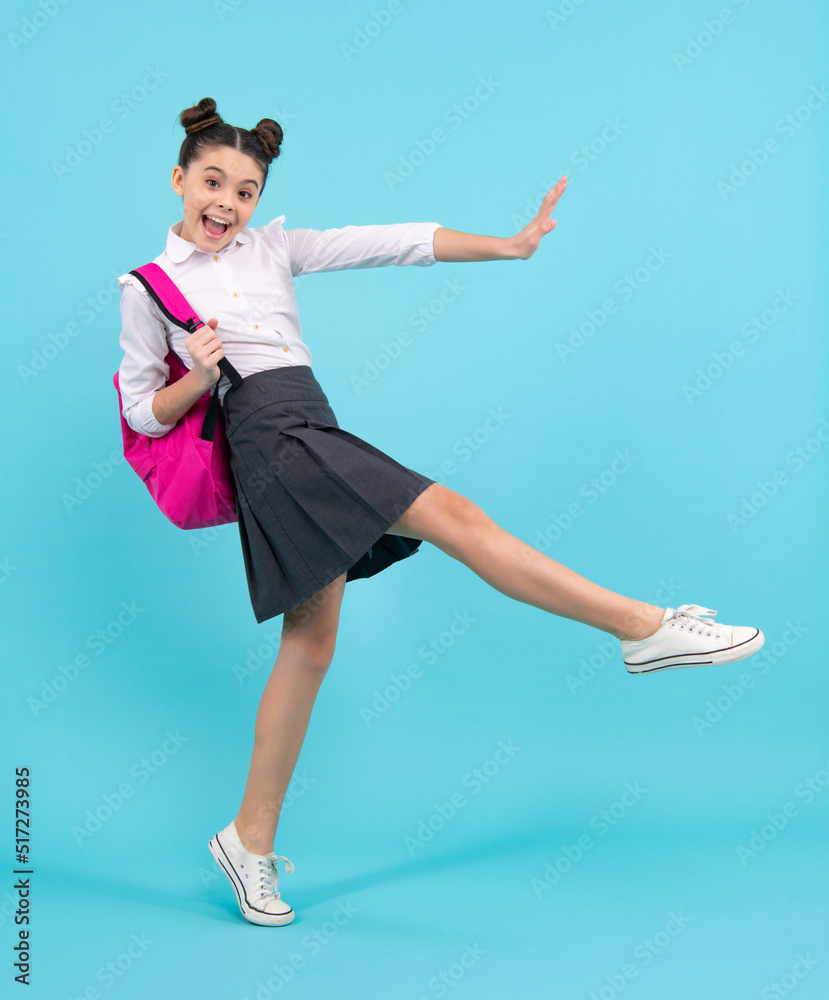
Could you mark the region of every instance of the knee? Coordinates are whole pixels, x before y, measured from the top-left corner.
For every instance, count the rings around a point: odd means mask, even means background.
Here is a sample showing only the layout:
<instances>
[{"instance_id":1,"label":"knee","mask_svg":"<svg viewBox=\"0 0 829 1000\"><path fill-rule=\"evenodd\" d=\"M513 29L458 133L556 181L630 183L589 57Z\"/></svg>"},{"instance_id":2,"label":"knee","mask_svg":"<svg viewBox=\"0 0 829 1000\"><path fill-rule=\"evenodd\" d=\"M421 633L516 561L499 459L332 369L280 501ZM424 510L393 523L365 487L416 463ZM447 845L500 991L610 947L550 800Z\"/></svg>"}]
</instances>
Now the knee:
<instances>
[{"instance_id":1,"label":"knee","mask_svg":"<svg viewBox=\"0 0 829 1000\"><path fill-rule=\"evenodd\" d=\"M472 523L482 527L485 523L492 523L485 511L466 496L450 490L445 502L446 515L457 523L468 524Z\"/></svg>"},{"instance_id":2,"label":"knee","mask_svg":"<svg viewBox=\"0 0 829 1000\"><path fill-rule=\"evenodd\" d=\"M343 574L305 603L284 613L280 652L284 649L293 662L312 672L324 674L333 659L339 619L339 609L347 574Z\"/></svg>"},{"instance_id":3,"label":"knee","mask_svg":"<svg viewBox=\"0 0 829 1000\"><path fill-rule=\"evenodd\" d=\"M429 526L430 540L445 551L457 556L459 546L472 536L479 538L493 523L489 516L476 504L466 496L444 487L442 492L435 498L437 502Z\"/></svg>"},{"instance_id":4,"label":"knee","mask_svg":"<svg viewBox=\"0 0 829 1000\"><path fill-rule=\"evenodd\" d=\"M440 546L472 527L482 529L493 523L488 515L473 501L441 484L435 483L416 499L404 515L390 530L403 534L408 533L414 537L422 538Z\"/></svg>"},{"instance_id":5,"label":"knee","mask_svg":"<svg viewBox=\"0 0 829 1000\"><path fill-rule=\"evenodd\" d=\"M283 629L281 645L290 655L290 659L294 664L305 672L314 675L324 676L333 660L336 644L336 630L315 631L311 633L287 630Z\"/></svg>"}]
</instances>

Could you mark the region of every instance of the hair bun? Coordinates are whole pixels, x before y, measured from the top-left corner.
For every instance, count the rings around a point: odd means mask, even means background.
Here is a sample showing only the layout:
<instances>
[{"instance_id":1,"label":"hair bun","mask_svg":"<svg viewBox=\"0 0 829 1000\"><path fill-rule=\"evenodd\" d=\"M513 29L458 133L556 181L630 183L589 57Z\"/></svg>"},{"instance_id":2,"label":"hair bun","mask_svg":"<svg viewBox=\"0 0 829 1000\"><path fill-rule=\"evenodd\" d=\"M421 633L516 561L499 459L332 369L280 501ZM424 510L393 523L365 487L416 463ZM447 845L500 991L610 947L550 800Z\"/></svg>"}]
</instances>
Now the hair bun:
<instances>
[{"instance_id":1,"label":"hair bun","mask_svg":"<svg viewBox=\"0 0 829 1000\"><path fill-rule=\"evenodd\" d=\"M195 105L182 111L178 118L186 133L179 152L178 166L185 173L193 161L199 159L205 149L215 147L226 148L238 151L254 159L262 172L263 180L259 195L264 191L271 161L279 155L283 137L282 127L273 118L263 118L250 130L234 126L225 121L216 111L216 102L210 98L203 98Z\"/></svg>"},{"instance_id":2,"label":"hair bun","mask_svg":"<svg viewBox=\"0 0 829 1000\"><path fill-rule=\"evenodd\" d=\"M266 155L271 159L276 158L280 152L280 147L283 140L283 132L281 126L274 120L270 118L264 118L250 131L256 138Z\"/></svg>"},{"instance_id":3,"label":"hair bun","mask_svg":"<svg viewBox=\"0 0 829 1000\"><path fill-rule=\"evenodd\" d=\"M183 111L180 116L180 122L188 135L201 130L223 122L222 118L216 111L216 102L210 98L203 98L194 106Z\"/></svg>"}]
</instances>

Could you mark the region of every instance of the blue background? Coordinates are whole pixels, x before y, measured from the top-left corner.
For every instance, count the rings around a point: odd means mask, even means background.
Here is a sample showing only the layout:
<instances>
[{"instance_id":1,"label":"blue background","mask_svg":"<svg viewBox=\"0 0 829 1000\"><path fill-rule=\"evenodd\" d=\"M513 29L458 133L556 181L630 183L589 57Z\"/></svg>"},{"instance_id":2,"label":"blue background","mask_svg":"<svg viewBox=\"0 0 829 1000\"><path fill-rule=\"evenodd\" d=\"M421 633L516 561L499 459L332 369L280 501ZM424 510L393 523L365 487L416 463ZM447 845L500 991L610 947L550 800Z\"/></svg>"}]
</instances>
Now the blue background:
<instances>
[{"instance_id":1,"label":"blue background","mask_svg":"<svg viewBox=\"0 0 829 1000\"><path fill-rule=\"evenodd\" d=\"M4 6L5 146L0 251L7 289L2 575L5 834L0 899L3 990L13 985L13 767L31 768L33 806L32 997L41 997L349 997L729 998L827 995L829 752L824 653L827 474L827 62L827 10L821 2L441 3L273 5L264 1L115 4L26 0ZM502 527L603 586L661 606L700 602L726 623L758 625L767 635L763 652L731 666L630 678L608 635L510 600L433 546L377 577L347 585L335 661L322 685L275 846L297 866L279 885L299 916L289 928L260 929L244 922L205 842L235 816L245 783L257 703L277 649L281 618L257 626L250 608L236 526L186 533L167 523L122 457L113 375L120 362L117 275L158 256L181 207L169 180L184 135L176 116L206 95L233 125L276 117L286 137L251 225L285 214L287 228L432 220L468 232L507 236L524 227L559 176L569 176L553 230L530 260L358 270L297 279L301 315L314 366L342 426L477 502ZM412 342L389 364L389 343L406 330ZM76 833L96 811L106 819L80 840ZM353 383L370 362L379 367L360 392ZM617 450L631 459L622 474L610 472ZM397 676L421 668L406 690Z\"/></svg>"}]
</instances>

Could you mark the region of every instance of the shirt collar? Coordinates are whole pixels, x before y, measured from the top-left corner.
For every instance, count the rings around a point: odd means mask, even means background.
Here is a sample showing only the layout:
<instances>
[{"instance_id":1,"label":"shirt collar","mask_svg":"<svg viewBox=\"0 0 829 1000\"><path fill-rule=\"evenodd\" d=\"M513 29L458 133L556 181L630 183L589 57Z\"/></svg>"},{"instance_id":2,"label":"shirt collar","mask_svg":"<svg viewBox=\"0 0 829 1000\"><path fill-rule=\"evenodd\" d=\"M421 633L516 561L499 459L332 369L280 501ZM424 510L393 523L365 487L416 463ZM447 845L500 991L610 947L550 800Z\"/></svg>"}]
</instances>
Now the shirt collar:
<instances>
[{"instance_id":1,"label":"shirt collar","mask_svg":"<svg viewBox=\"0 0 829 1000\"><path fill-rule=\"evenodd\" d=\"M213 251L203 251L193 242L183 239L179 234L183 225L183 219L179 221L169 227L166 248L167 255L174 263L180 263L189 257L194 251L206 255L213 255ZM219 253L236 243L245 244L251 242L251 237L246 227L237 233L235 239L220 251Z\"/></svg>"}]
</instances>

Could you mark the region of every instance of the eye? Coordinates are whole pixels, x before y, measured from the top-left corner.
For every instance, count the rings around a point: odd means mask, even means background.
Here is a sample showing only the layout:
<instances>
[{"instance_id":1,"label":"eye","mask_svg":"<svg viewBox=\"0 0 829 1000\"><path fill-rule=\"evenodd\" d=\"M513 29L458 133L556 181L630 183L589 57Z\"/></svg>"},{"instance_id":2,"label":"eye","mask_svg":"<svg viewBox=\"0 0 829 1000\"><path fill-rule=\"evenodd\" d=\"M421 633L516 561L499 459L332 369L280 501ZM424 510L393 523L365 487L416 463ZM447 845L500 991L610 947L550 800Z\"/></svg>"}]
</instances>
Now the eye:
<instances>
[{"instance_id":1,"label":"eye","mask_svg":"<svg viewBox=\"0 0 829 1000\"><path fill-rule=\"evenodd\" d=\"M206 181L207 184L215 184L219 186L215 178L207 178ZM252 195L249 191L245 190L239 193L246 195L246 199L251 199Z\"/></svg>"}]
</instances>

